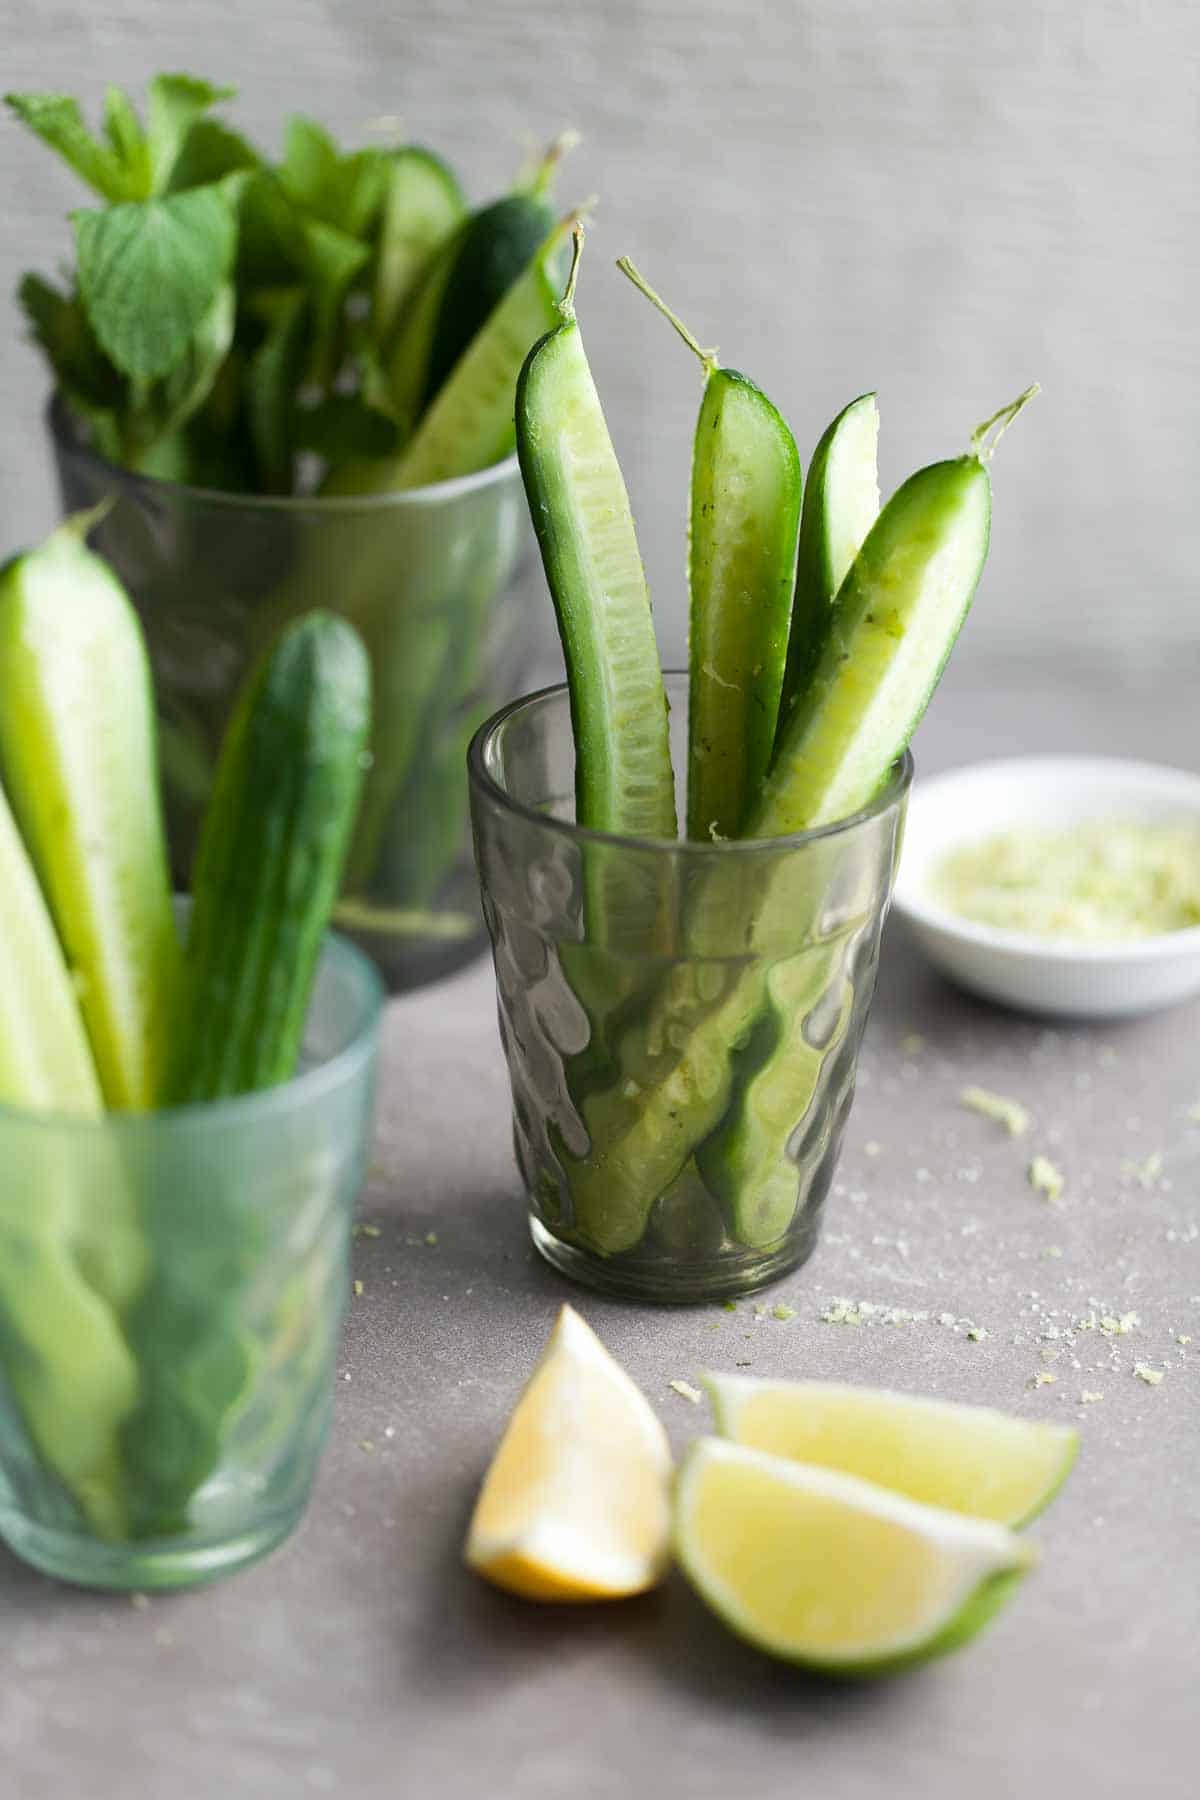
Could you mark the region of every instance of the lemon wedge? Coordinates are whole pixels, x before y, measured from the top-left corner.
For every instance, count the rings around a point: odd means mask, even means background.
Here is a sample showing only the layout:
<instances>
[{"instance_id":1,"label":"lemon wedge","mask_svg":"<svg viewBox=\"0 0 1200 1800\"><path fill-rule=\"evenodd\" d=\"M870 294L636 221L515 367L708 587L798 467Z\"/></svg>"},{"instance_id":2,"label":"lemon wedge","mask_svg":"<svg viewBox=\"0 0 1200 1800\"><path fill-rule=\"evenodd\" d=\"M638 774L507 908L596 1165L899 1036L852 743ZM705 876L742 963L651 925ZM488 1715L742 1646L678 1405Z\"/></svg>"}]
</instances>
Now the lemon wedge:
<instances>
[{"instance_id":1,"label":"lemon wedge","mask_svg":"<svg viewBox=\"0 0 1200 1800\"><path fill-rule=\"evenodd\" d=\"M832 1675L884 1674L945 1653L968 1641L999 1608L1036 1559L1031 1544L998 1524L927 1506L851 1475L790 1461L719 1439L707 1438L691 1447L681 1471L677 1497L675 1538L679 1560L699 1594L734 1632L770 1654Z\"/></svg>"},{"instance_id":2,"label":"lemon wedge","mask_svg":"<svg viewBox=\"0 0 1200 1800\"><path fill-rule=\"evenodd\" d=\"M774 1455L851 1474L927 1504L1019 1528L1047 1506L1068 1475L1078 1450L1078 1433L1071 1428L1014 1417L989 1408L947 1402L883 1390L811 1381L764 1380L716 1373L703 1378L710 1395L718 1432L724 1437Z\"/></svg>"},{"instance_id":3,"label":"lemon wedge","mask_svg":"<svg viewBox=\"0 0 1200 1800\"><path fill-rule=\"evenodd\" d=\"M640 1390L611 1357L593 1331L570 1306L563 1306L540 1360L518 1402L484 1481L469 1529L465 1553L467 1564L496 1585L527 1598L554 1601L612 1599L639 1593L660 1582L669 1562L671 1455L663 1427Z\"/></svg>"}]
</instances>

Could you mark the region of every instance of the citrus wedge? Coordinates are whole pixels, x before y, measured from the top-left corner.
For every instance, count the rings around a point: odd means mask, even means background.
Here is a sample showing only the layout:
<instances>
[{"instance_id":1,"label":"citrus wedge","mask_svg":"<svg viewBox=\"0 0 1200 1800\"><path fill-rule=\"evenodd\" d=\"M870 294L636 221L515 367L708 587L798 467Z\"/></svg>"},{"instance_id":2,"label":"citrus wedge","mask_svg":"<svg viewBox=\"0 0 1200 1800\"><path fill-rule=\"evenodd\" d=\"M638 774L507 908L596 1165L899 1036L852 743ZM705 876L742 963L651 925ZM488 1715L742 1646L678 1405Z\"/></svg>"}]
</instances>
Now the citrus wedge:
<instances>
[{"instance_id":1,"label":"citrus wedge","mask_svg":"<svg viewBox=\"0 0 1200 1800\"><path fill-rule=\"evenodd\" d=\"M991 1409L922 1398L886 1390L811 1381L760 1380L720 1373L704 1377L721 1436L771 1454L855 1475L927 1504L1018 1528L1042 1511L1064 1482L1078 1450L1078 1433L1071 1428L1018 1418Z\"/></svg>"},{"instance_id":2,"label":"citrus wedge","mask_svg":"<svg viewBox=\"0 0 1200 1800\"><path fill-rule=\"evenodd\" d=\"M968 1641L1000 1607L1036 1558L1032 1546L1000 1525L921 1504L856 1477L791 1461L710 1437L692 1446L682 1467L676 1503L676 1548L682 1566L701 1596L734 1632L770 1654L832 1675L884 1674L941 1655Z\"/></svg>"},{"instance_id":3,"label":"citrus wedge","mask_svg":"<svg viewBox=\"0 0 1200 1800\"><path fill-rule=\"evenodd\" d=\"M663 1427L644 1396L608 1353L592 1330L570 1306L563 1306L542 1355L514 1411L484 1481L468 1533L465 1555L468 1565L496 1585L530 1599L568 1601L617 1598L645 1591L661 1580L669 1560L671 1455Z\"/></svg>"}]
</instances>

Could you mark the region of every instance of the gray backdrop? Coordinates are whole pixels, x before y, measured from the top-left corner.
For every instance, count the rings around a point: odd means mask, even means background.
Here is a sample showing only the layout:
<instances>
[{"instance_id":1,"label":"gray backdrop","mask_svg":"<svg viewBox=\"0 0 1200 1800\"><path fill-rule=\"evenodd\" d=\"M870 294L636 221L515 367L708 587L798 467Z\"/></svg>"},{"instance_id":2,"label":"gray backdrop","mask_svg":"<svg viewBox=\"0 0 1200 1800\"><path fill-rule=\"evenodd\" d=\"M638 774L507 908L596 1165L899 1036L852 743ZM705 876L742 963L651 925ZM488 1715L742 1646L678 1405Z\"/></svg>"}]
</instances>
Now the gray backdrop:
<instances>
[{"instance_id":1,"label":"gray backdrop","mask_svg":"<svg viewBox=\"0 0 1200 1800\"><path fill-rule=\"evenodd\" d=\"M684 500L699 369L611 266L628 250L723 358L756 377L789 416L805 457L833 411L867 386L880 390L885 489L920 463L962 447L971 426L1038 376L1046 390L998 455L992 561L963 650L1125 657L1140 663L1195 654L1200 450L1194 426L1197 362L1197 149L1200 13L1191 0L1066 0L1061 4L863 0L739 9L735 0L610 0L586 7L469 0L119 0L38 8L3 0L4 85L76 91L94 106L107 79L137 87L154 70L181 68L242 86L237 116L271 145L287 112L305 109L353 139L384 113L455 159L478 199L507 185L523 131L546 137L568 122L585 134L562 182L564 199L602 193L581 290L580 314L636 507L666 655L678 660L684 636ZM22 268L50 269L68 248L64 213L83 198L75 178L11 122L2 126L6 227L0 245L0 552L50 523L54 503L38 414L46 381L9 298Z\"/></svg>"}]
</instances>

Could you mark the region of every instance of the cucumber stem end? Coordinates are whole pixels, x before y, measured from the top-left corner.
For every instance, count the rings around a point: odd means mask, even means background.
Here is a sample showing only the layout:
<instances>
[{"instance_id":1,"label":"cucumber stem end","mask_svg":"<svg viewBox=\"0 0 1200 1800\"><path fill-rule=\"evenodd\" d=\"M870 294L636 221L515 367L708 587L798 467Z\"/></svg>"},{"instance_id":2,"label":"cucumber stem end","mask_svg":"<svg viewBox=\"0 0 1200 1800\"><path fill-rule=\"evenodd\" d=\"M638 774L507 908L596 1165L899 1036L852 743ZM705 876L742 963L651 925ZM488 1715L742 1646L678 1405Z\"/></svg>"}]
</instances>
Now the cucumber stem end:
<instances>
[{"instance_id":1,"label":"cucumber stem end","mask_svg":"<svg viewBox=\"0 0 1200 1800\"><path fill-rule=\"evenodd\" d=\"M579 268L585 240L585 233L582 221L576 218L572 226L572 256L565 291L558 305L559 311L565 323L574 323L576 318L574 302Z\"/></svg>"},{"instance_id":2,"label":"cucumber stem end","mask_svg":"<svg viewBox=\"0 0 1200 1800\"><path fill-rule=\"evenodd\" d=\"M717 348L705 349L654 289L648 283L629 257L623 256L617 259L617 267L669 322L683 341L702 362L706 378L720 367Z\"/></svg>"},{"instance_id":3,"label":"cucumber stem end","mask_svg":"<svg viewBox=\"0 0 1200 1800\"><path fill-rule=\"evenodd\" d=\"M971 437L970 452L982 463L989 462L1003 434L1024 408L1041 390L1040 383L1034 382L1012 402L1002 408L976 428ZM993 433L989 442L988 433Z\"/></svg>"}]
</instances>

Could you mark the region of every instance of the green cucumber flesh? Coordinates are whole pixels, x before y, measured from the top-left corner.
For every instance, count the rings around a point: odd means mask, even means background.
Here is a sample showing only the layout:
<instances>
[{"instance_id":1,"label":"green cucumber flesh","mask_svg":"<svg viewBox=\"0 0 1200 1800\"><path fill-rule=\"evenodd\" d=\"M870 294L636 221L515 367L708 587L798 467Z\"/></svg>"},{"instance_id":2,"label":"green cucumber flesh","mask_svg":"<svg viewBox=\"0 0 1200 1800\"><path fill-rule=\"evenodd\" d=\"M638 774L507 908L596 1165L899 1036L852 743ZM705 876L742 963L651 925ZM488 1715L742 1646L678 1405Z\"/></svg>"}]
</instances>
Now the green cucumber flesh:
<instances>
[{"instance_id":1,"label":"green cucumber flesh","mask_svg":"<svg viewBox=\"0 0 1200 1800\"><path fill-rule=\"evenodd\" d=\"M756 959L729 977L712 968L715 997L703 993L705 965L679 969L652 1000L646 1020L625 1033L618 1047L619 1075L604 1091L590 1097L583 1115L594 1147L589 1160L567 1167L580 1231L596 1248L611 1253L637 1244L657 1198L734 1106L729 1131L755 1129L741 1114L735 1092L735 1055L754 1040L770 1001L764 944L782 941L780 921L797 905L786 864L778 879L753 880L741 898L723 891L728 878L719 866L692 906L695 954L713 940L719 914L745 919L746 945ZM826 779L819 793L861 792L860 806L875 794L924 708L970 601L986 552L991 489L983 463L973 456L922 471L900 490L873 528L840 592L834 634L820 668L839 703L833 713L855 784ZM781 761L769 780L750 835L768 837L814 822L805 817L792 825L786 774L805 766L795 757ZM772 1230L784 1202L745 1192L740 1227L756 1236ZM730 1169L761 1156L772 1184L778 1179L779 1159L754 1140L744 1147L727 1137L720 1153ZM873 749L854 729L852 699L862 694L866 719L882 727ZM900 626L910 633L910 655L894 668ZM865 689L853 685L856 655L865 663ZM857 624L846 644L836 636L837 626ZM791 746L805 715L798 714L785 741ZM791 1042L790 1027L779 1026L781 1053ZM767 1068L762 1081L774 1084L775 1071ZM886 708L870 704L882 690ZM647 1065L646 1044L659 1052Z\"/></svg>"},{"instance_id":2,"label":"green cucumber flesh","mask_svg":"<svg viewBox=\"0 0 1200 1800\"><path fill-rule=\"evenodd\" d=\"M933 693L973 598L987 555L991 507L990 480L981 458L973 454L925 467L903 484L880 514L839 589L827 642L807 690L794 707L750 825L750 835L768 837L812 828L850 816L870 802L907 745Z\"/></svg>"},{"instance_id":3,"label":"green cucumber flesh","mask_svg":"<svg viewBox=\"0 0 1200 1800\"><path fill-rule=\"evenodd\" d=\"M381 218L374 271L371 329L376 343L388 342L421 276L439 249L451 238L467 213L459 181L446 163L434 153L419 146L407 146L396 151L389 160L386 191Z\"/></svg>"},{"instance_id":4,"label":"green cucumber flesh","mask_svg":"<svg viewBox=\"0 0 1200 1800\"><path fill-rule=\"evenodd\" d=\"M716 369L708 376L697 426L691 486L688 834L694 840L737 837L769 766L784 675L801 498L801 466L792 435L781 415L757 386L732 370Z\"/></svg>"},{"instance_id":5,"label":"green cucumber flesh","mask_svg":"<svg viewBox=\"0 0 1200 1800\"><path fill-rule=\"evenodd\" d=\"M80 989L80 1003L105 1101L114 1109L146 1110L160 1101L179 958L161 815L148 658L137 619L120 583L83 541L89 518L61 526L41 547L11 562L0 576L0 757L10 798Z\"/></svg>"},{"instance_id":6,"label":"green cucumber flesh","mask_svg":"<svg viewBox=\"0 0 1200 1800\"><path fill-rule=\"evenodd\" d=\"M104 1110L100 1088L74 988L43 896L3 793L0 789L0 891L4 924L0 939L0 1105L94 1118Z\"/></svg>"},{"instance_id":7,"label":"green cucumber flesh","mask_svg":"<svg viewBox=\"0 0 1200 1800\"><path fill-rule=\"evenodd\" d=\"M288 626L251 674L227 730L197 853L193 882L193 906L184 963L183 1007L170 1093L176 1102L208 1100L274 1085L294 1073L321 941L332 911L359 798L370 713L370 665L361 638L343 618L313 611Z\"/></svg>"},{"instance_id":8,"label":"green cucumber flesh","mask_svg":"<svg viewBox=\"0 0 1200 1800\"><path fill-rule=\"evenodd\" d=\"M110 1286L128 1297L127 1273L140 1278L140 1263L117 1214L103 1221L115 1228L101 1233L82 1212L96 1200L105 1148L49 1131L12 1139L0 1189L0 1367L38 1454L100 1537L120 1537L125 1522L118 1433L133 1404L137 1377L120 1325L103 1289ZM102 1112L101 1092L69 974L36 877L0 790L0 892L4 924L0 939L0 1105L24 1111L96 1119Z\"/></svg>"},{"instance_id":9,"label":"green cucumber flesh","mask_svg":"<svg viewBox=\"0 0 1200 1800\"><path fill-rule=\"evenodd\" d=\"M854 400L838 414L822 436L812 457L802 512L787 659L776 733L778 745L794 706L803 693L819 659L832 616L833 600L880 510L877 472L878 410L873 392Z\"/></svg>"},{"instance_id":10,"label":"green cucumber flesh","mask_svg":"<svg viewBox=\"0 0 1200 1800\"><path fill-rule=\"evenodd\" d=\"M687 834L695 841L736 837L769 765L786 657L802 487L800 462L792 434L776 408L750 379L718 364L716 351L705 349L626 256L616 264L669 323L702 364L705 385L694 438L689 517L690 663Z\"/></svg>"},{"instance_id":11,"label":"green cucumber flesh","mask_svg":"<svg viewBox=\"0 0 1200 1800\"><path fill-rule=\"evenodd\" d=\"M734 1104L717 1130L696 1152L696 1162L707 1188L721 1204L736 1242L762 1248L780 1240L792 1222L799 1200L800 1170L788 1155L789 1143L814 1110L820 1112L825 1071L845 1040L853 1012L855 992L851 979L845 979L831 1026L817 1042L810 1041L806 1023L814 1008L827 999L839 945L816 944L772 966L766 979L765 1003L754 1030L753 1047L736 1059L733 1082Z\"/></svg>"},{"instance_id":12,"label":"green cucumber flesh","mask_svg":"<svg viewBox=\"0 0 1200 1800\"><path fill-rule=\"evenodd\" d=\"M427 363L423 405L428 407L504 297L534 259L554 225L554 214L544 197L517 192L479 211L467 222L443 295Z\"/></svg>"},{"instance_id":13,"label":"green cucumber flesh","mask_svg":"<svg viewBox=\"0 0 1200 1800\"><path fill-rule=\"evenodd\" d=\"M527 496L558 623L568 679L576 754L576 813L579 824L598 831L659 839L676 837L675 792L668 737L667 710L647 587L627 494L569 298L562 322L529 352L517 387L517 445Z\"/></svg>"}]
</instances>

